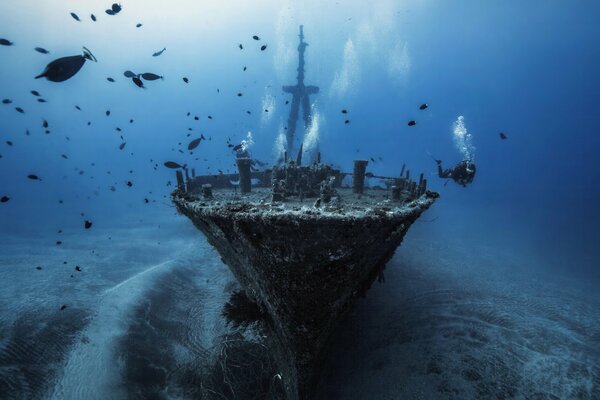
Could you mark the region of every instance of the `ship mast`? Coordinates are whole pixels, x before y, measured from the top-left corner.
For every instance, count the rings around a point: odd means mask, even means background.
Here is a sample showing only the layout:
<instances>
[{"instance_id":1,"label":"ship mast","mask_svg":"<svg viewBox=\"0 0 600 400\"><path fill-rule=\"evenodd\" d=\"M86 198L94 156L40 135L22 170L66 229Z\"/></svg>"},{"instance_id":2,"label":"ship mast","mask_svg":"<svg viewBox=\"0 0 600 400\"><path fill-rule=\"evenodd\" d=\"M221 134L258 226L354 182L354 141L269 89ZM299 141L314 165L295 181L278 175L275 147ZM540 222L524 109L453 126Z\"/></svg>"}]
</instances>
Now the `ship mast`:
<instances>
[{"instance_id":1,"label":"ship mast","mask_svg":"<svg viewBox=\"0 0 600 400\"><path fill-rule=\"evenodd\" d=\"M300 42L298 46L299 60L297 79L296 85L292 86L282 86L284 92L292 94L292 102L287 125L287 154L292 155L297 122L301 105L302 107L304 124L306 129L310 126L311 118L309 95L319 93L319 87L315 86L305 86L304 81L304 65L305 67L304 53L308 43L304 42L303 25L299 26L299 34Z\"/></svg>"}]
</instances>

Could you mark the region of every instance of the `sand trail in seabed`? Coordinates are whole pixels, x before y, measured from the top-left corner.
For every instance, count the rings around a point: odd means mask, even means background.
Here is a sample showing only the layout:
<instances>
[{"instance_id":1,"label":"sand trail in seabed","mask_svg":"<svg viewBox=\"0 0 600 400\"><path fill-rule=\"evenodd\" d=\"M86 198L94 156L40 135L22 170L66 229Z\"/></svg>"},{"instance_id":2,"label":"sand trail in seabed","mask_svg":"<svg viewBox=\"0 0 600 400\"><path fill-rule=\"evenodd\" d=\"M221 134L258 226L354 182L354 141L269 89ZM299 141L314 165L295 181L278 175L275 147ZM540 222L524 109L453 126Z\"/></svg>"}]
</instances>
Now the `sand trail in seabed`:
<instances>
[{"instance_id":1,"label":"sand trail in seabed","mask_svg":"<svg viewBox=\"0 0 600 400\"><path fill-rule=\"evenodd\" d=\"M104 291L89 324L81 333L79 342L75 344L68 357L61 375L57 377L57 381L47 398L54 399L105 399L108 394L113 398L125 398L126 394L120 384L120 370L114 350L118 339L126 333L129 324L128 320L133 309L143 296L146 290L162 275L167 273L177 266L182 264L187 257L183 257L156 264ZM187 254L193 246L191 245L181 253Z\"/></svg>"}]
</instances>

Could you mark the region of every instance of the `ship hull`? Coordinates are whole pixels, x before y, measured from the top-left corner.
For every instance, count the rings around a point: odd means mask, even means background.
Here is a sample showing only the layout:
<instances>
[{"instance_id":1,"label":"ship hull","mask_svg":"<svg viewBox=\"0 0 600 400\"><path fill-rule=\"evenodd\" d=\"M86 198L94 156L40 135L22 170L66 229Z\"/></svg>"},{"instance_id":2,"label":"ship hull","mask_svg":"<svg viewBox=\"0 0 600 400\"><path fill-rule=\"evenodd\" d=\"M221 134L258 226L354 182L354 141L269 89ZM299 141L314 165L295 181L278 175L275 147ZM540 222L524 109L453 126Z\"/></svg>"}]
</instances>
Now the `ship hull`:
<instances>
[{"instance_id":1,"label":"ship hull","mask_svg":"<svg viewBox=\"0 0 600 400\"><path fill-rule=\"evenodd\" d=\"M410 226L435 200L437 194L429 192L408 204L392 207L388 204L360 209L333 209L329 211L305 207L287 207L265 203L229 203L193 201L175 195L173 200L179 212L187 216L215 248L241 285L247 295L268 313L268 322L264 325L277 363L288 400L304 400L312 398L315 380L323 354L332 333L357 299L365 293L382 271L402 241Z\"/></svg>"}]
</instances>

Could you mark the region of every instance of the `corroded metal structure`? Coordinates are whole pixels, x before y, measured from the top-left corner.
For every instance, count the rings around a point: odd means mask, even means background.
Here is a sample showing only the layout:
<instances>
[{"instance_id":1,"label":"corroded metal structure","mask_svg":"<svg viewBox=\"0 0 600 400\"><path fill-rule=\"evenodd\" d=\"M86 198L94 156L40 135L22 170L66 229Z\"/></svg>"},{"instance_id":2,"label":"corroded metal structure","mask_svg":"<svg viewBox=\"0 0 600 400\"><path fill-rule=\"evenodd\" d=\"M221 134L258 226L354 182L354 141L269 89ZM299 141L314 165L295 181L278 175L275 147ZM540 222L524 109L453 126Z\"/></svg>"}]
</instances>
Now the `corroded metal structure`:
<instances>
[{"instance_id":1,"label":"corroded metal structure","mask_svg":"<svg viewBox=\"0 0 600 400\"><path fill-rule=\"evenodd\" d=\"M292 94L292 99L290 112L287 123L287 131L286 135L287 143L287 154L293 154L294 148L294 141L300 109L302 107L305 129L309 127L311 122L310 95L319 93L319 87L310 85L308 86L304 85L305 69L305 61L304 56L305 50L308 45L304 40L303 26L301 25L299 34L300 42L298 46L299 60L299 64L297 70L297 81L296 85L290 86L282 86L284 92Z\"/></svg>"}]
</instances>

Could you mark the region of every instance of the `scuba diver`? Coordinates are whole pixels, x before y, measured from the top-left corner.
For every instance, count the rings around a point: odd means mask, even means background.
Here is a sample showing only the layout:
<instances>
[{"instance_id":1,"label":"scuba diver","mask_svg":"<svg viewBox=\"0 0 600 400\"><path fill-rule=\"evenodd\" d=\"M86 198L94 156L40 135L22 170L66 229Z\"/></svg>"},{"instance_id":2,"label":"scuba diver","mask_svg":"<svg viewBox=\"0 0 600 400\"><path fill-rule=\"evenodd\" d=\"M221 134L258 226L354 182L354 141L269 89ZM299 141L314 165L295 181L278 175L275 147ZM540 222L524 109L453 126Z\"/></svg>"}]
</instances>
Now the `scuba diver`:
<instances>
[{"instance_id":1,"label":"scuba diver","mask_svg":"<svg viewBox=\"0 0 600 400\"><path fill-rule=\"evenodd\" d=\"M476 165L469 160L464 160L460 162L453 168L443 170L441 160L435 160L437 164L438 168L438 176L441 178L449 178L453 179L456 183L461 184L464 188L468 184L472 183L476 172Z\"/></svg>"}]
</instances>

